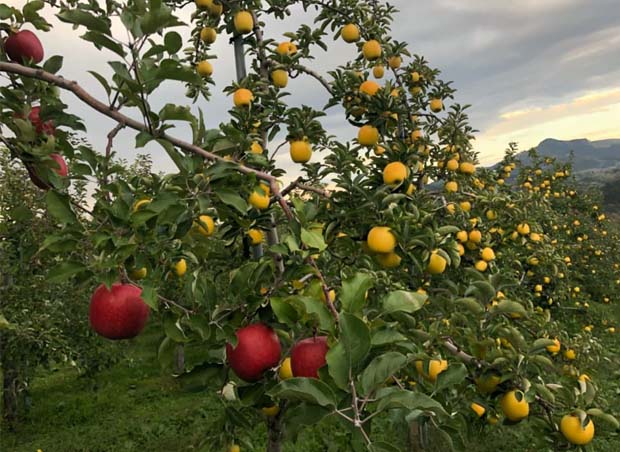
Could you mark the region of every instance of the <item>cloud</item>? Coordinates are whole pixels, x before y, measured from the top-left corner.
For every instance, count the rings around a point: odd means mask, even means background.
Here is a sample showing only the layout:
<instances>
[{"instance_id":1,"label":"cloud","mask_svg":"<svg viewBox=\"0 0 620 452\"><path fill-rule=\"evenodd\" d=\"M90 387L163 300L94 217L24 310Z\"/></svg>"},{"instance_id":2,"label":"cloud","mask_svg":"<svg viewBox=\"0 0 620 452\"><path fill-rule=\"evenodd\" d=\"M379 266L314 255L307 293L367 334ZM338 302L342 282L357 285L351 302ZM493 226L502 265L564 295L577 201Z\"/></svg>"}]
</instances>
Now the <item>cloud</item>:
<instances>
[{"instance_id":1,"label":"cloud","mask_svg":"<svg viewBox=\"0 0 620 452\"><path fill-rule=\"evenodd\" d=\"M560 136L572 122L579 125L571 129L587 138L606 136L616 107L575 100L588 93L605 93L618 86L620 78L620 9L616 0L523 0L517 3L492 0L437 0L430 2L412 2L408 0L391 0L401 12L394 17L393 34L396 40L408 42L413 53L425 55L432 65L442 70L444 79L456 81L453 86L458 89L456 101L473 105L469 112L472 125L481 131L475 145L484 160L494 159L505 148L510 138L515 137L524 143L532 143L538 137ZM77 38L81 32L51 17L54 29L43 37L47 55L60 54L66 56L62 75L76 80L100 99L105 99L105 92L87 71L94 69L109 78L111 73L107 61L119 58L106 51L97 51L92 45ZM227 36L221 35L216 42L213 52L219 57L213 61L215 86L211 103L200 101L191 108L204 110L208 127L217 127L224 119L232 101L221 92L235 77L232 47ZM99 151L105 147L107 133L115 125L68 94L62 96L74 113L84 118L89 130L89 139ZM308 76L290 80L290 102L322 108L328 99L321 86ZM316 48L316 59L310 64L322 74L355 56L355 47L341 42L332 42L328 36L329 52ZM267 21L266 37L282 41L284 32L296 30L299 25L312 22L313 13L304 13L298 6L284 22ZM329 132L344 140L353 137L355 132L344 120L339 109L327 110L328 115L323 121ZM168 103L187 104L183 87L169 83L152 98L155 110ZM122 156L131 160L136 153L133 132L126 130L120 133L114 146ZM171 170L170 160L158 145L149 145L145 150L152 152L158 170ZM294 176L297 166L289 162L284 148L279 159ZM195 5L189 4L179 15L188 24ZM189 130L182 125L170 132L177 136L186 136ZM23 0L9 0L9 5L22 6ZM177 28L186 40L188 29ZM137 111L123 110L138 118Z\"/></svg>"},{"instance_id":2,"label":"cloud","mask_svg":"<svg viewBox=\"0 0 620 452\"><path fill-rule=\"evenodd\" d=\"M552 137L557 139L568 140L586 137L591 140L618 138L620 131L617 118L620 117L620 88L597 91L576 97L570 101L546 106L505 112L501 114L499 121L479 136L476 142L476 148L480 150L482 163L490 163L498 159L506 144L513 141L519 143L521 149L528 149L535 146L544 139Z\"/></svg>"}]
</instances>

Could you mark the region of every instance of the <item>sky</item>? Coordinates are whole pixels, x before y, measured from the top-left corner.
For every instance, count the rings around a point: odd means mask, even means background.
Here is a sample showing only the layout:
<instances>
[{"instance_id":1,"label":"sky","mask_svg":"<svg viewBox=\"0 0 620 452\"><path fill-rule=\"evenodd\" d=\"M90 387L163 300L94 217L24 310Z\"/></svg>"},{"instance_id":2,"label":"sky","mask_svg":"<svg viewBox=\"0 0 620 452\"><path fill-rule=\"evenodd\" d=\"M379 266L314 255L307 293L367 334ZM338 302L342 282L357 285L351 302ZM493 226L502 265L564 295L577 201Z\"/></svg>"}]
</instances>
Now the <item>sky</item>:
<instances>
[{"instance_id":1,"label":"sky","mask_svg":"<svg viewBox=\"0 0 620 452\"><path fill-rule=\"evenodd\" d=\"M411 53L424 55L431 65L441 70L443 79L453 81L457 103L473 105L469 111L471 125L478 130L474 144L481 164L488 165L499 160L509 142L517 141L522 149L529 149L547 137L565 140L583 138L594 140L620 137L620 0L522 0L518 2L491 0L436 0L430 1L392 0L391 4L401 10L395 17L392 36L397 40L408 42ZM107 76L112 72L106 62L119 58L107 51L98 51L89 43L78 38L84 29L75 30L55 19L49 8L45 15L54 26L51 32L41 35L47 57L57 54L64 56L63 76L77 81L98 98L105 99L104 91L87 71L95 70ZM232 102L220 91L234 79L233 49L225 36L219 36L213 49L218 58L213 62L215 86L212 102L199 101L193 108L203 109L209 127L217 128ZM97 150L104 151L107 133L116 125L79 101L68 92L62 96L73 113L83 118L88 128L88 139ZM172 171L174 167L160 146L152 144L141 150L135 150L133 131L124 130L115 141L115 150L124 158L132 160L136 152L152 153L155 170ZM327 99L326 93L316 81L307 77L300 77L289 82L289 102L322 108ZM339 41L332 44L328 52L318 50L313 67L322 73L355 56L355 47ZM310 23L311 17L298 10L284 22L267 22L266 37L283 41L282 32L295 30L302 23ZM329 110L323 122L329 133L345 140L355 137L356 131L345 123L340 109ZM186 104L183 87L166 84L151 101L156 109L168 103ZM296 176L296 167L284 151L278 155L278 164L288 170L288 179ZM178 14L186 24L195 6L191 4ZM180 126L169 133L186 139L188 130ZM113 26L114 35L126 36L121 27ZM7 0L9 5L22 6L25 0ZM188 31L178 28L178 32L187 37ZM135 118L136 111L122 110Z\"/></svg>"}]
</instances>

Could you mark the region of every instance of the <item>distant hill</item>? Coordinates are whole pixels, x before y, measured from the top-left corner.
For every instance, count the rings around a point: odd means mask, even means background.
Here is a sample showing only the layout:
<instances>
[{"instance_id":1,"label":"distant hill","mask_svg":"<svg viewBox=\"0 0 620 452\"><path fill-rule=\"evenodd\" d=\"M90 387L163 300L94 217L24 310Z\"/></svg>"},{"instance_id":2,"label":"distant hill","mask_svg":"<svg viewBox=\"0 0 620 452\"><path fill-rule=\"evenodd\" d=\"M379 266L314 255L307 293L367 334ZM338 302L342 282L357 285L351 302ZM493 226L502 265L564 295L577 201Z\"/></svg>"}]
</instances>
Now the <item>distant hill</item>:
<instances>
[{"instance_id":1,"label":"distant hill","mask_svg":"<svg viewBox=\"0 0 620 452\"><path fill-rule=\"evenodd\" d=\"M538 151L541 155L553 157L566 161L570 159L572 152L573 156L574 173L579 173L583 171L593 170L610 169L616 167L620 167L620 139L614 139L594 141L590 141L586 139L580 139L565 141L550 139L546 139L537 146ZM529 160L527 153L520 153L519 158L523 163L528 164Z\"/></svg>"},{"instance_id":2,"label":"distant hill","mask_svg":"<svg viewBox=\"0 0 620 452\"><path fill-rule=\"evenodd\" d=\"M580 139L565 141L553 139L545 139L537 147L539 154L545 156L554 157L561 161L572 161L574 173L580 183L590 186L596 186L600 188L604 196L605 209L610 212L620 213L620 139L613 139L594 141L590 141L586 139ZM530 158L525 151L516 156L525 165L530 164Z\"/></svg>"}]
</instances>

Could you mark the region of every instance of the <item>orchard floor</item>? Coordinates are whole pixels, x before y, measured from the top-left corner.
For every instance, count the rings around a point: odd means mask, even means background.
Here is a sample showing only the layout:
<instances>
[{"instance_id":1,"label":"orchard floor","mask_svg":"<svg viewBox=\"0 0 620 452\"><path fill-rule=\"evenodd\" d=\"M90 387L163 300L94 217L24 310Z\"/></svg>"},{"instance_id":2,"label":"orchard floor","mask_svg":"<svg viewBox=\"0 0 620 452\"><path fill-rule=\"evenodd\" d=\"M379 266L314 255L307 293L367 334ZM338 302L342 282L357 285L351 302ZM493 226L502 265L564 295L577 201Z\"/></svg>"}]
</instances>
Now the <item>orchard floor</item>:
<instances>
[{"instance_id":1,"label":"orchard floor","mask_svg":"<svg viewBox=\"0 0 620 452\"><path fill-rule=\"evenodd\" d=\"M74 371L62 368L43 374L33 382L31 394L33 403L28 417L15 432L2 431L0 438L0 451L35 452L40 449L44 452L139 452L211 451L215 449L208 443L201 445L205 437L218 433L211 420L217 416L220 406L214 389L209 392L190 392L182 389L175 380L161 375L156 357L157 337L155 331L151 331L125 346L126 358L90 379L77 377ZM533 442L534 434L527 422L510 428L496 426L487 428L470 447L479 452L495 451L528 452L553 451L553 447ZM285 444L284 452L350 451L344 431L332 423L324 422L319 426L303 431L296 444ZM613 413L618 415L620 403L620 361L616 358L607 369L599 369L598 378L609 378L605 396L611 403ZM261 422L248 435L253 445L242 445L242 451L264 451L265 429ZM597 438L591 450L598 452L620 452L620 435L603 439ZM394 431L385 423L374 427L396 444L398 436L404 444L404 433ZM615 337L611 346L618 350L620 346Z\"/></svg>"}]
</instances>

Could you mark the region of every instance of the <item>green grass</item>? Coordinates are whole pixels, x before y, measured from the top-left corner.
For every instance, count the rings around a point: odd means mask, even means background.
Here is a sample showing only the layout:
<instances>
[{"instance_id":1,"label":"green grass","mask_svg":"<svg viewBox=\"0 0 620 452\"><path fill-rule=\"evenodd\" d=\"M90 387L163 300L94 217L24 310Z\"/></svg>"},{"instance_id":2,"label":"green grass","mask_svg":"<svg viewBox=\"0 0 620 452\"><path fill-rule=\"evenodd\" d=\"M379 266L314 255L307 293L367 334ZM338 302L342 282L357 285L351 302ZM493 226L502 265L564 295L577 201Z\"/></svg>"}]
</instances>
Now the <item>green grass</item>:
<instances>
[{"instance_id":1,"label":"green grass","mask_svg":"<svg viewBox=\"0 0 620 452\"><path fill-rule=\"evenodd\" d=\"M33 404L28 417L15 432L3 431L0 442L2 451L34 452L41 448L44 452L120 452L143 451L156 452L193 451L220 451L213 439L222 433L218 419L222 411L215 385L209 391L191 392L183 389L178 381L161 373L156 356L159 332L152 328L134 341L122 345L125 357L115 365L91 378L78 377L74 371L64 368L50 372L44 372L32 383L31 392ZM477 451L511 450L515 452L530 452L553 451L553 446L533 442L533 429L528 421L513 427L484 427L475 443ZM303 431L295 444L288 442L284 452L351 451L348 432L332 419ZM604 396L610 403L609 411L617 415L620 396L619 359L607 363L595 375L599 381L606 379ZM243 451L264 451L266 430L263 422L255 422L243 436L250 441L243 443ZM388 419L374 426L376 435L397 442L404 443L404 432L393 429ZM595 452L619 452L620 439L617 435L595 440ZM598 431L609 433L609 429L597 425Z\"/></svg>"}]
</instances>

